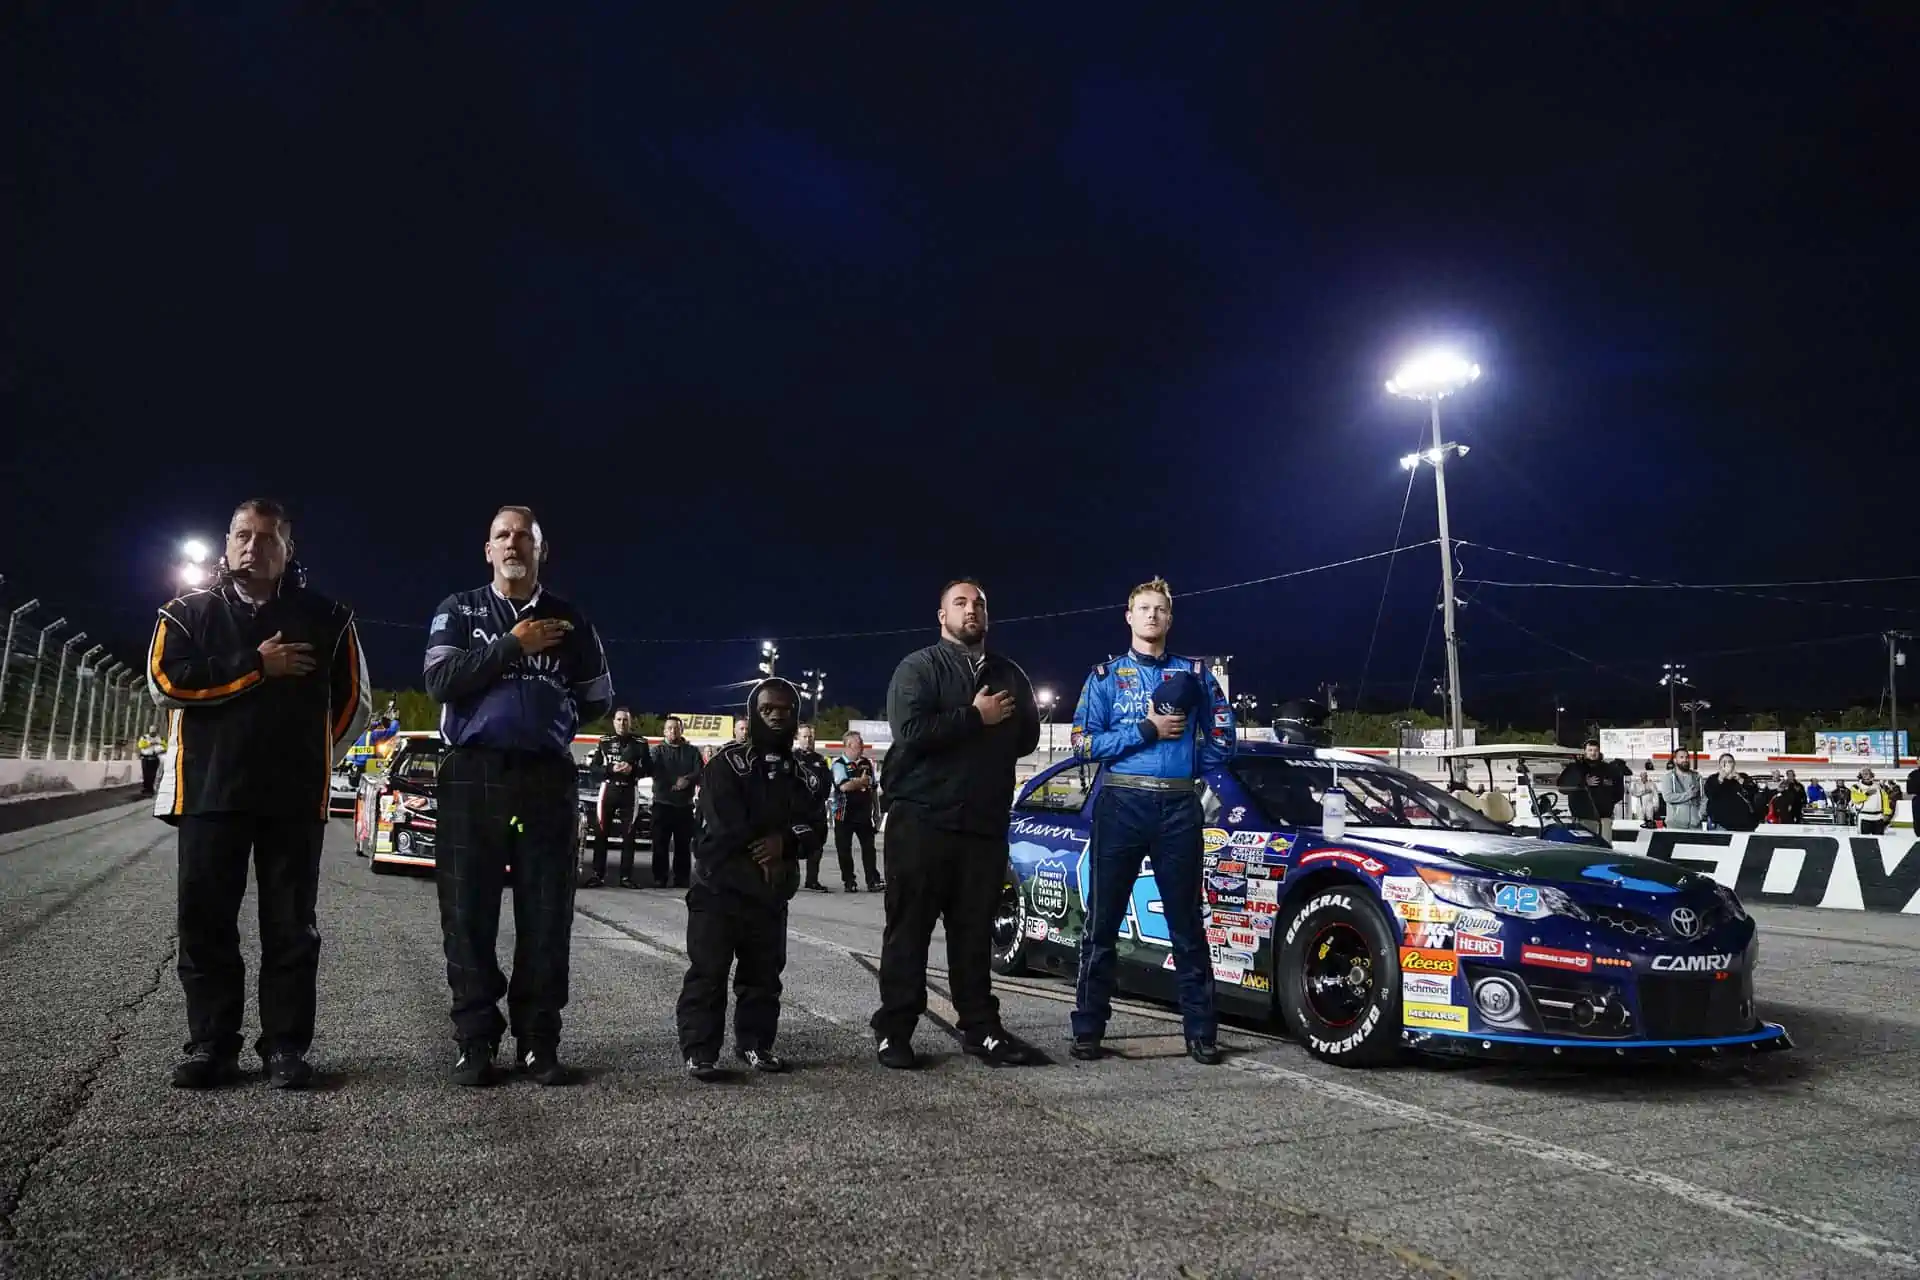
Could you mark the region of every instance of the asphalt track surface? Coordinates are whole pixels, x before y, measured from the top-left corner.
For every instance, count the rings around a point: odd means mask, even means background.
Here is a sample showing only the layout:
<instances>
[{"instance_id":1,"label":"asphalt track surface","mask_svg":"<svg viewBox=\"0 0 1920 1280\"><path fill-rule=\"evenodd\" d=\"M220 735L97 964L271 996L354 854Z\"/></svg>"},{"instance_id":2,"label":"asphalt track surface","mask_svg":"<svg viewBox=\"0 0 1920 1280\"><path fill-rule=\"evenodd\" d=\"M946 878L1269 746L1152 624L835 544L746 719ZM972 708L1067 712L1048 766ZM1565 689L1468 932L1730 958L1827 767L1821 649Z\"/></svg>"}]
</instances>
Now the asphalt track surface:
<instances>
[{"instance_id":1,"label":"asphalt track surface","mask_svg":"<svg viewBox=\"0 0 1920 1280\"><path fill-rule=\"evenodd\" d=\"M429 880L371 875L335 822L323 874L320 1087L283 1095L258 1080L208 1095L169 1089L185 1021L174 965L172 833L131 806L0 837L0 1275L737 1276L1888 1276L1920 1273L1920 918L1766 910L1759 985L1764 1014L1792 1027L1799 1050L1752 1061L1620 1072L1422 1064L1374 1072L1338 1071L1258 1027L1228 1029L1229 1065L1202 1069L1183 1058L1176 1021L1158 1006L1132 1005L1111 1028L1122 1056L1080 1065L1063 1052L1069 991L1051 979L1002 984L1004 1021L1051 1052L1051 1065L995 1071L963 1056L938 1027L922 1026L923 1070L889 1073L873 1064L868 1032L881 905L877 896L802 895L795 906L781 1047L800 1064L795 1074L701 1085L684 1078L670 1030L685 907L666 891L582 891L564 1055L584 1076L573 1088L460 1090L443 1082L452 1052L433 888Z\"/></svg>"}]
</instances>

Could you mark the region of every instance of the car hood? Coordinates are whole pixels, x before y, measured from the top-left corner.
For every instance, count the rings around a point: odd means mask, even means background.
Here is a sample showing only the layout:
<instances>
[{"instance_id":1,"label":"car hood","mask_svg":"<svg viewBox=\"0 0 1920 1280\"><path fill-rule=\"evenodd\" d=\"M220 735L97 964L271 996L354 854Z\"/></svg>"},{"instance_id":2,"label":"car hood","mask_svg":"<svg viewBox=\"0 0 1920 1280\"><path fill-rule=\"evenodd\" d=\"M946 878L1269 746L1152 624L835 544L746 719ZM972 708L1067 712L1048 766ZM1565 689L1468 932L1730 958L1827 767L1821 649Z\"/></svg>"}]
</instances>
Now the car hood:
<instances>
[{"instance_id":1,"label":"car hood","mask_svg":"<svg viewBox=\"0 0 1920 1280\"><path fill-rule=\"evenodd\" d=\"M1350 828L1345 843L1372 846L1378 851L1422 853L1503 876L1602 889L1649 889L1653 892L1669 892L1694 884L1698 873L1682 865L1641 856L1540 839L1475 832L1432 829Z\"/></svg>"}]
</instances>

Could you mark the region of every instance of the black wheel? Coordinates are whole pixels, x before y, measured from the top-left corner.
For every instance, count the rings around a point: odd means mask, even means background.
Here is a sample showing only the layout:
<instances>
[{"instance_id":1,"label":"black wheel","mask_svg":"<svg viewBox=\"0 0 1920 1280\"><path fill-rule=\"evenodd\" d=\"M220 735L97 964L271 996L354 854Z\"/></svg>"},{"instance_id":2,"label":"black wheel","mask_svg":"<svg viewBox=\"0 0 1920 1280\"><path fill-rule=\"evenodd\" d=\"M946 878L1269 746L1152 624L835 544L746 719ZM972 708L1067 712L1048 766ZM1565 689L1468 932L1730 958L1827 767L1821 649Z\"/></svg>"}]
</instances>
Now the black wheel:
<instances>
[{"instance_id":1,"label":"black wheel","mask_svg":"<svg viewBox=\"0 0 1920 1280\"><path fill-rule=\"evenodd\" d=\"M1313 1056L1341 1066L1376 1066L1398 1058L1401 1045L1399 970L1395 941L1383 916L1361 888L1332 886L1313 894L1287 919L1278 961L1280 1003L1287 1022Z\"/></svg>"},{"instance_id":2,"label":"black wheel","mask_svg":"<svg viewBox=\"0 0 1920 1280\"><path fill-rule=\"evenodd\" d=\"M991 967L995 973L1005 976L1017 976L1027 972L1026 956L1028 941L1025 930L1030 916L1026 895L1010 869L1004 882L1001 898L993 923L993 945Z\"/></svg>"}]
</instances>

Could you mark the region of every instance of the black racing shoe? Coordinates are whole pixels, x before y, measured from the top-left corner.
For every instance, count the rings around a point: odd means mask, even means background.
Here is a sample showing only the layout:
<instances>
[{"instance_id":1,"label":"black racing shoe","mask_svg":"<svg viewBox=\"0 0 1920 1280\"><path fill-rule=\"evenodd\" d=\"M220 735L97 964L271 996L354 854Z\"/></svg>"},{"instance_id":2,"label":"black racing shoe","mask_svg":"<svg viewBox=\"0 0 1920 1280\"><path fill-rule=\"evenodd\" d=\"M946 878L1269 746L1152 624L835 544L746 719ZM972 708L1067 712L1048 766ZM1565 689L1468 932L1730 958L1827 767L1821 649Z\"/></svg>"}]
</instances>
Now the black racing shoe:
<instances>
[{"instance_id":1,"label":"black racing shoe","mask_svg":"<svg viewBox=\"0 0 1920 1280\"><path fill-rule=\"evenodd\" d=\"M856 883L848 882L843 885L843 892L850 894L854 894L860 892Z\"/></svg>"},{"instance_id":2,"label":"black racing shoe","mask_svg":"<svg viewBox=\"0 0 1920 1280\"><path fill-rule=\"evenodd\" d=\"M290 1049L273 1051L264 1061L269 1086L278 1089L301 1089L307 1087L314 1079L314 1070L301 1054Z\"/></svg>"},{"instance_id":3,"label":"black racing shoe","mask_svg":"<svg viewBox=\"0 0 1920 1280\"><path fill-rule=\"evenodd\" d=\"M519 1041L516 1050L516 1066L522 1074L544 1086L561 1085L569 1082L568 1073L558 1060L556 1047L549 1043L537 1041Z\"/></svg>"},{"instance_id":4,"label":"black racing shoe","mask_svg":"<svg viewBox=\"0 0 1920 1280\"><path fill-rule=\"evenodd\" d=\"M910 1042L884 1037L877 1040L876 1057L881 1065L890 1069L909 1070L917 1067L917 1056Z\"/></svg>"},{"instance_id":5,"label":"black racing shoe","mask_svg":"<svg viewBox=\"0 0 1920 1280\"><path fill-rule=\"evenodd\" d=\"M885 885L884 879L877 879L868 883L866 892L877 893L884 891Z\"/></svg>"},{"instance_id":6,"label":"black racing shoe","mask_svg":"<svg viewBox=\"0 0 1920 1280\"><path fill-rule=\"evenodd\" d=\"M821 893L831 893L830 888L818 882L808 882L803 887L809 891Z\"/></svg>"},{"instance_id":7,"label":"black racing shoe","mask_svg":"<svg viewBox=\"0 0 1920 1280\"><path fill-rule=\"evenodd\" d=\"M781 1073L788 1070L788 1063L772 1050L750 1048L736 1050L736 1057L756 1071L766 1073Z\"/></svg>"},{"instance_id":8,"label":"black racing shoe","mask_svg":"<svg viewBox=\"0 0 1920 1280\"><path fill-rule=\"evenodd\" d=\"M595 874L590 876L583 882L580 887L588 889L595 889L604 887L604 879L601 875Z\"/></svg>"},{"instance_id":9,"label":"black racing shoe","mask_svg":"<svg viewBox=\"0 0 1920 1280\"><path fill-rule=\"evenodd\" d=\"M204 1046L191 1049L189 1056L174 1069L171 1081L172 1087L199 1090L216 1088L235 1083L240 1077L237 1054L218 1054Z\"/></svg>"},{"instance_id":10,"label":"black racing shoe","mask_svg":"<svg viewBox=\"0 0 1920 1280\"><path fill-rule=\"evenodd\" d=\"M619 886L624 889L637 889L639 886L630 878L622 878L619 882Z\"/></svg>"},{"instance_id":11,"label":"black racing shoe","mask_svg":"<svg viewBox=\"0 0 1920 1280\"><path fill-rule=\"evenodd\" d=\"M1218 1065L1223 1061L1223 1057L1214 1040L1209 1039L1190 1039L1186 1041L1187 1052L1194 1061L1202 1065Z\"/></svg>"},{"instance_id":12,"label":"black racing shoe","mask_svg":"<svg viewBox=\"0 0 1920 1280\"><path fill-rule=\"evenodd\" d=\"M969 1036L963 1039L963 1049L967 1054L978 1057L992 1066L1013 1066L1026 1065L1034 1059L1034 1052L1030 1045L999 1028L976 1039Z\"/></svg>"},{"instance_id":13,"label":"black racing shoe","mask_svg":"<svg viewBox=\"0 0 1920 1280\"><path fill-rule=\"evenodd\" d=\"M498 1047L496 1042L483 1039L473 1039L460 1042L458 1056L451 1072L451 1079L454 1084L464 1087L487 1087L497 1082L498 1074L493 1059Z\"/></svg>"},{"instance_id":14,"label":"black racing shoe","mask_svg":"<svg viewBox=\"0 0 1920 1280\"><path fill-rule=\"evenodd\" d=\"M1092 1035L1077 1035L1073 1037L1070 1054L1074 1059L1082 1061L1097 1061L1104 1057L1105 1053L1101 1037Z\"/></svg>"},{"instance_id":15,"label":"black racing shoe","mask_svg":"<svg viewBox=\"0 0 1920 1280\"><path fill-rule=\"evenodd\" d=\"M685 1064L685 1069L690 1077L703 1082L712 1082L721 1079L725 1073L718 1067L715 1055L706 1051L687 1056Z\"/></svg>"}]
</instances>

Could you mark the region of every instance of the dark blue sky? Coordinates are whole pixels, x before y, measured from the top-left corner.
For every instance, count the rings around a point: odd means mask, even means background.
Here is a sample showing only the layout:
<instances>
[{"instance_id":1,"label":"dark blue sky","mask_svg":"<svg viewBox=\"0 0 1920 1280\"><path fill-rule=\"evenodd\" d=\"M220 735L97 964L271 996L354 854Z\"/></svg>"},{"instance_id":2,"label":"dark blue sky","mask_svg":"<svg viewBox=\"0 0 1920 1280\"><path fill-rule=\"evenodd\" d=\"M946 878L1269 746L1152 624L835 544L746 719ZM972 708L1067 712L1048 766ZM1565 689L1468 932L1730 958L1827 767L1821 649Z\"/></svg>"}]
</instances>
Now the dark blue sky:
<instances>
[{"instance_id":1,"label":"dark blue sky","mask_svg":"<svg viewBox=\"0 0 1920 1280\"><path fill-rule=\"evenodd\" d=\"M405 6L258 6L211 16L90 20L49 4L7 18L6 327L0 374L6 578L136 651L180 534L217 530L237 497L263 492L289 502L315 583L358 607L381 684L411 682L434 602L481 579L484 522L500 501L531 502L555 543L549 581L578 600L607 637L621 696L646 709L711 709L752 669L753 645L637 642L780 636L787 667L825 666L833 699L874 707L897 655L930 631L939 584L978 573L1002 619L1112 602L1116 612L1002 625L994 641L1063 691L1125 639L1116 610L1130 583L1163 572L1181 593L1389 548L1423 415L1380 390L1397 357L1429 337L1462 346L1488 376L1448 408L1448 433L1474 449L1450 474L1455 535L1481 544L1656 578L1723 583L1913 572L1915 204L1909 150L1913 20L1823 15L1705 21L1269 13L1247 20L1091 5L955 14L859 8L829 19L611 6L589 17L518 5L394 17ZM1883 664L1871 632L1916 620L1912 583L1765 591L1853 608L1709 595L1462 587L1468 710L1541 721L1558 689L1579 714L1655 714L1657 663L1686 656L1709 696L1764 705L1874 698ZM1361 677L1386 566L1374 563L1180 602L1175 647L1235 654L1235 683L1267 699ZM1425 546L1399 560L1369 670L1368 701L1432 703L1437 553ZM1603 581L1464 548L1467 579ZM1417 478L1402 542L1434 536L1431 474ZM917 634L809 642L788 636L897 628Z\"/></svg>"}]
</instances>

